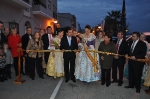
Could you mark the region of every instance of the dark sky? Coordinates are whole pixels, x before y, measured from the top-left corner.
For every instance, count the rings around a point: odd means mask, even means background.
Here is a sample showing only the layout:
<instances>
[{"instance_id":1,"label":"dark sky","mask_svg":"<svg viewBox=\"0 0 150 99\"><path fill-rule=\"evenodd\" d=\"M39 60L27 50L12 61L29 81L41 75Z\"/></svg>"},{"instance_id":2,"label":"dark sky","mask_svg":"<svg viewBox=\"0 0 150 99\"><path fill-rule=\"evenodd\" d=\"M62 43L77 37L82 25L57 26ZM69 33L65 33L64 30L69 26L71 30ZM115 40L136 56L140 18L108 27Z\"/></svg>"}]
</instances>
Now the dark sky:
<instances>
[{"instance_id":1,"label":"dark sky","mask_svg":"<svg viewBox=\"0 0 150 99\"><path fill-rule=\"evenodd\" d=\"M122 4L123 0L58 0L58 12L63 13L70 13L75 15L77 19L77 22L79 22L81 26L81 28L84 28L86 24L90 24L92 27L97 25L103 21L106 15L108 15L107 12L109 12L113 10L122 10ZM126 11L127 17L126 15L127 21L128 24L129 22L129 26L130 32L137 31L141 32L145 32L149 31L150 33L150 0L126 0Z\"/></svg>"}]
</instances>

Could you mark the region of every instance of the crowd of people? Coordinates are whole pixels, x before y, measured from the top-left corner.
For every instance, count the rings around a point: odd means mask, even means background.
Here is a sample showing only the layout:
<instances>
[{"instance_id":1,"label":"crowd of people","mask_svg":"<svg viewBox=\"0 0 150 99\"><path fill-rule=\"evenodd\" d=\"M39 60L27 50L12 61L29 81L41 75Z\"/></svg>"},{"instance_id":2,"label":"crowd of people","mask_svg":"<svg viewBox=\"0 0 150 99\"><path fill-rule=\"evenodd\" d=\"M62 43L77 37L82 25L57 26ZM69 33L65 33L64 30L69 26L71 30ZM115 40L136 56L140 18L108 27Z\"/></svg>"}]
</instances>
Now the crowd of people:
<instances>
[{"instance_id":1,"label":"crowd of people","mask_svg":"<svg viewBox=\"0 0 150 99\"><path fill-rule=\"evenodd\" d=\"M20 53L21 57L21 74L29 76L33 80L35 80L35 69L40 79L44 79L43 73L48 75L46 76L51 76L55 78L60 77L65 77L66 84L70 79L75 83L77 78L84 83L88 84L92 82L101 80L101 85L105 85L105 83L107 88L113 83L118 83L118 86L122 86L123 82L124 72L124 68L126 61L126 57L132 58L128 62L129 85L124 88L136 88L136 92L140 94L141 84L141 80L142 72L145 62L134 61L137 59L145 59L146 54L148 50L148 47L144 40L143 33L141 36L139 32L133 32L132 37L132 42L128 42L122 38L124 37L123 32L118 32L117 35L118 40L116 44L112 41L112 37L111 33L106 33L102 31L99 31L96 36L90 32L91 28L89 24L85 26L85 33L78 35L76 31L72 30L72 27L67 27L66 31L58 29L56 34L54 35L50 26L48 26L45 33L44 29L39 30L32 34L32 27L26 27L26 33L21 37L18 33L15 27L9 30L9 28L3 28L3 22L0 21L0 43L1 47L0 48L0 81L3 82L8 79L11 79L11 67L13 63L16 77L18 74L18 47L23 49L24 51ZM34 50L55 50L55 52L38 52ZM87 50L95 50L100 51L106 53L95 53ZM150 86L150 80L145 78L146 85ZM121 55L125 55L123 56L113 55L108 53L113 53ZM119 78L117 78L117 73L119 70ZM25 59L25 66L23 66L23 62ZM148 72L146 77L150 75L150 72ZM73 51L67 51L65 50L75 50ZM111 74L113 80L111 82ZM34 51L28 51L32 49ZM110 73L112 69L112 74ZM146 91L149 92L149 90Z\"/></svg>"}]
</instances>

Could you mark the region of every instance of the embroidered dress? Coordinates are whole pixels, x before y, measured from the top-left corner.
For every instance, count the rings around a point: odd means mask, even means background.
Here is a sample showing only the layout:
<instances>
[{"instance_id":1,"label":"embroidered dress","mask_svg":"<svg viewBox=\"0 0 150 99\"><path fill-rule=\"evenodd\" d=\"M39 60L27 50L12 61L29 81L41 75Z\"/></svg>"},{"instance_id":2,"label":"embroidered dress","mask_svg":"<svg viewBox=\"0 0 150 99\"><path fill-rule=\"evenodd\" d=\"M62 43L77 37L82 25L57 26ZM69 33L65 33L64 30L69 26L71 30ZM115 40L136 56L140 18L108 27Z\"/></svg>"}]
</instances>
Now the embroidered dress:
<instances>
[{"instance_id":1,"label":"embroidered dress","mask_svg":"<svg viewBox=\"0 0 150 99\"><path fill-rule=\"evenodd\" d=\"M78 79L82 81L91 82L100 80L100 72L94 72L94 68L93 64L91 60L88 56L85 51L81 51L76 59L75 75L76 79ZM94 34L90 33L90 37L89 38L85 38L84 36L84 41L85 39L86 44L90 50L94 50L95 48L94 49L95 42L95 38L96 38ZM96 54L96 60L98 63L98 68L100 68L99 57L97 53ZM80 49L83 50L84 50L84 47L83 43L80 43L78 44ZM94 52L89 52L92 57L94 58ZM83 39L82 40L83 42Z\"/></svg>"},{"instance_id":2,"label":"embroidered dress","mask_svg":"<svg viewBox=\"0 0 150 99\"><path fill-rule=\"evenodd\" d=\"M150 63L148 64L147 64L149 67L145 76L145 78L144 85L150 87L150 67ZM150 59L150 52L148 52L147 55L148 59Z\"/></svg>"},{"instance_id":3,"label":"embroidered dress","mask_svg":"<svg viewBox=\"0 0 150 99\"><path fill-rule=\"evenodd\" d=\"M56 57L53 57L52 52L51 52L49 57L46 70L46 74L50 76L51 76L55 77L53 78L60 77L64 76L64 66L63 63L64 65L63 60L63 53L61 52L54 52L54 56ZM60 39L58 37L54 37L56 38L53 38L53 45L55 46L55 50L59 50L60 44Z\"/></svg>"}]
</instances>

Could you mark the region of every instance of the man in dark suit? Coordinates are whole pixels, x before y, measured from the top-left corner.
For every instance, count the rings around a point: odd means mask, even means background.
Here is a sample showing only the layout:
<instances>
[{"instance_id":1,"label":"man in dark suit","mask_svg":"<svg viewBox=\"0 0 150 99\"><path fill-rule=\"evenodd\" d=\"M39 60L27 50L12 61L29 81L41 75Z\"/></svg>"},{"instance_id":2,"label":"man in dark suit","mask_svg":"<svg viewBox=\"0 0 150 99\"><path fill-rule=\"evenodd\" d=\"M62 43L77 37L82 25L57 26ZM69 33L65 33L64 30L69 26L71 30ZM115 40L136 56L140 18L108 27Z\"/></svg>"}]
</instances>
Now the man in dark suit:
<instances>
[{"instance_id":1,"label":"man in dark suit","mask_svg":"<svg viewBox=\"0 0 150 99\"><path fill-rule=\"evenodd\" d=\"M32 31L31 27L27 27L26 30L26 35L25 33L22 37L22 46L23 50L26 50L26 48L30 39L32 39ZM27 51L24 51L25 61L25 72L29 77L29 72L30 72L29 68L31 68L29 66L29 62L30 58L29 58L27 53L25 52Z\"/></svg>"},{"instance_id":2,"label":"man in dark suit","mask_svg":"<svg viewBox=\"0 0 150 99\"><path fill-rule=\"evenodd\" d=\"M70 77L72 81L75 82L76 82L74 74L75 67L75 63L76 53L74 52L64 52L63 54L64 62L64 66L65 78L66 78L65 82L68 82L70 79ZM78 45L76 37L73 37L72 34L72 30L69 26L67 29L66 36L65 36L61 39L61 43L60 48L62 50L76 50L78 49ZM70 71L69 68L69 63L70 65Z\"/></svg>"},{"instance_id":3,"label":"man in dark suit","mask_svg":"<svg viewBox=\"0 0 150 99\"><path fill-rule=\"evenodd\" d=\"M2 46L3 45L5 36L4 35L2 29L3 31L3 23L4 22L0 21L0 46Z\"/></svg>"},{"instance_id":4,"label":"man in dark suit","mask_svg":"<svg viewBox=\"0 0 150 99\"><path fill-rule=\"evenodd\" d=\"M123 75L124 71L125 57L121 57L115 56L113 60L112 72L112 76L113 80L112 83L118 82L118 86L122 86L123 82ZM119 31L121 32L118 32L117 36L118 40L116 44L116 50L118 54L122 55L126 55L128 52L128 43L124 40L123 39L123 32ZM119 80L117 80L117 68L118 66L119 74Z\"/></svg>"},{"instance_id":5,"label":"man in dark suit","mask_svg":"<svg viewBox=\"0 0 150 99\"><path fill-rule=\"evenodd\" d=\"M10 32L9 28L4 28L4 35L3 42L8 43L8 37Z\"/></svg>"},{"instance_id":6,"label":"man in dark suit","mask_svg":"<svg viewBox=\"0 0 150 99\"><path fill-rule=\"evenodd\" d=\"M142 71L144 66L144 62L135 61L135 59L145 59L146 52L147 48L146 50L146 44L143 42L139 40L140 34L139 32L133 32L132 37L132 39L133 41L129 43L129 47L130 49L128 54L131 58L128 63L129 65L129 85L124 87L127 88L134 88L134 87L136 88L136 92L139 93L140 93L141 85L141 81Z\"/></svg>"},{"instance_id":7,"label":"man in dark suit","mask_svg":"<svg viewBox=\"0 0 150 99\"><path fill-rule=\"evenodd\" d=\"M42 34L42 39L44 46L44 50L50 50L51 48L52 41L53 37L52 29L49 25L47 28L47 33L43 35ZM46 64L48 63L48 60L50 52L44 52L44 56Z\"/></svg>"}]
</instances>

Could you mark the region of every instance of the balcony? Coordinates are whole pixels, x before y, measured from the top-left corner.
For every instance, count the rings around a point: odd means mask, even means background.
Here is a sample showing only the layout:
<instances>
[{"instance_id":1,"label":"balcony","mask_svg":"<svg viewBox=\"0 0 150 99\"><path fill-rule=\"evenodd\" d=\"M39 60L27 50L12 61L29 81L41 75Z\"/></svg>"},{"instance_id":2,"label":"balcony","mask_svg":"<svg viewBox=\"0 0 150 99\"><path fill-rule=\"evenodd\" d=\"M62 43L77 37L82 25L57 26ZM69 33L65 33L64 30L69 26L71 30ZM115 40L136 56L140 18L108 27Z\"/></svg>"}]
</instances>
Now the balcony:
<instances>
[{"instance_id":1,"label":"balcony","mask_svg":"<svg viewBox=\"0 0 150 99\"><path fill-rule=\"evenodd\" d=\"M5 2L16 7L23 8L23 9L26 8L31 8L32 6L30 4L30 0L3 0L3 2Z\"/></svg>"},{"instance_id":2,"label":"balcony","mask_svg":"<svg viewBox=\"0 0 150 99\"><path fill-rule=\"evenodd\" d=\"M42 17L48 18L49 19L53 19L52 16L49 15L46 9L46 7L40 4L34 4L32 7L32 11L34 15L38 15Z\"/></svg>"}]
</instances>

